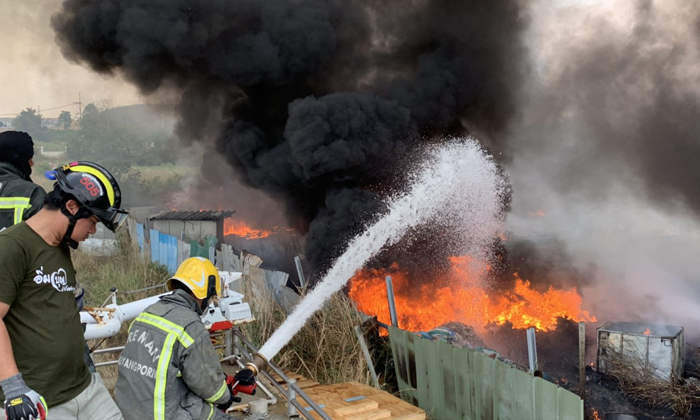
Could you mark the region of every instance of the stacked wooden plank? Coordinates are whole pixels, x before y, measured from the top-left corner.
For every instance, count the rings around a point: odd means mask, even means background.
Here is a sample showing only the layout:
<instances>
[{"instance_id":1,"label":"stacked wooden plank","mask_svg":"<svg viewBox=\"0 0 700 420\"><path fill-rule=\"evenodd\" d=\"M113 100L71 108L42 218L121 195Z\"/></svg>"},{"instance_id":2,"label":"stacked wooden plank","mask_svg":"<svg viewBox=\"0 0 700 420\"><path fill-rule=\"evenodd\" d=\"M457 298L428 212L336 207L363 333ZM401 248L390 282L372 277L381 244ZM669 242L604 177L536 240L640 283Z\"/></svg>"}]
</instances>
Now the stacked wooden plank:
<instances>
[{"instance_id":1,"label":"stacked wooden plank","mask_svg":"<svg viewBox=\"0 0 700 420\"><path fill-rule=\"evenodd\" d=\"M388 393L357 382L351 382L329 385L321 385L317 382L307 379L300 375L292 373L285 373L289 378L296 380L297 385L334 420L425 420L426 416L424 411ZM296 398L311 414L314 418L321 419L302 398ZM284 383L283 379L275 377L277 383Z\"/></svg>"},{"instance_id":2,"label":"stacked wooden plank","mask_svg":"<svg viewBox=\"0 0 700 420\"><path fill-rule=\"evenodd\" d=\"M302 389L304 389L315 386L320 385L319 382L308 379L297 373L285 372L285 374L288 378L296 381L296 385ZM284 384L287 382L276 374L274 372L272 375L275 381L280 384Z\"/></svg>"}]
</instances>

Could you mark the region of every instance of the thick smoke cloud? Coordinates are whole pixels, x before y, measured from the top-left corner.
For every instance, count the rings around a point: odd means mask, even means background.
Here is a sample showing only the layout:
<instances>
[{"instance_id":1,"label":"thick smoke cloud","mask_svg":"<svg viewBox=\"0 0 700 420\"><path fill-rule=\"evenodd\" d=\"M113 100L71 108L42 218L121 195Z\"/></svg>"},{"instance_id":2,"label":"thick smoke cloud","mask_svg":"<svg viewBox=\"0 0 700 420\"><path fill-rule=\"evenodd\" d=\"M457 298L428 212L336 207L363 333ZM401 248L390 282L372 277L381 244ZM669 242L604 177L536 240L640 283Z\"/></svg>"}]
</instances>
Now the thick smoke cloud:
<instances>
[{"instance_id":1,"label":"thick smoke cloud","mask_svg":"<svg viewBox=\"0 0 700 420\"><path fill-rule=\"evenodd\" d=\"M522 105L525 117L513 125L517 127L512 144L519 156L549 156L550 184L561 193L578 194L597 199L610 195L620 185L654 201L656 206L669 210L682 203L700 216L700 197L697 186L700 181L700 167L695 163L700 156L700 142L697 136L700 122L696 117L700 111L698 75L697 20L700 14L699 5L677 2L656 2L648 0L615 1L617 10L607 16L586 16L585 10L559 11L556 16L563 22L557 32L569 24L569 42L559 44L544 40L555 51L539 56L543 69L541 84L533 87ZM623 26L616 21L625 13Z\"/></svg>"},{"instance_id":2,"label":"thick smoke cloud","mask_svg":"<svg viewBox=\"0 0 700 420\"><path fill-rule=\"evenodd\" d=\"M376 2L371 0L177 0L66 0L52 22L64 56L102 73L123 75L147 94L171 89L181 93L179 134L188 141L212 142L245 182L284 203L292 225L307 233L307 258L315 266L322 269L343 246L345 240L382 209L381 196L402 186L404 168L426 139L477 132L489 147L500 147L496 140L514 113L516 93L526 70L521 35L527 24L518 1L417 0Z\"/></svg>"},{"instance_id":3,"label":"thick smoke cloud","mask_svg":"<svg viewBox=\"0 0 700 420\"><path fill-rule=\"evenodd\" d=\"M535 283L564 268L562 279L589 279L577 282L584 296L584 307L602 320L633 320L684 325L696 336L698 328L696 274L700 265L690 254L700 246L700 197L697 186L700 182L697 161L700 156L697 113L700 98L698 32L699 5L691 2L635 0L581 1L589 6L564 6L557 2L542 0L531 5L532 27L529 37L536 75L521 93L518 115L511 121L508 143L513 160L507 164L514 191L509 227L541 249L559 239L561 252L550 254L554 267L531 252L511 246L511 256L518 254L528 256L517 267Z\"/></svg>"}]
</instances>

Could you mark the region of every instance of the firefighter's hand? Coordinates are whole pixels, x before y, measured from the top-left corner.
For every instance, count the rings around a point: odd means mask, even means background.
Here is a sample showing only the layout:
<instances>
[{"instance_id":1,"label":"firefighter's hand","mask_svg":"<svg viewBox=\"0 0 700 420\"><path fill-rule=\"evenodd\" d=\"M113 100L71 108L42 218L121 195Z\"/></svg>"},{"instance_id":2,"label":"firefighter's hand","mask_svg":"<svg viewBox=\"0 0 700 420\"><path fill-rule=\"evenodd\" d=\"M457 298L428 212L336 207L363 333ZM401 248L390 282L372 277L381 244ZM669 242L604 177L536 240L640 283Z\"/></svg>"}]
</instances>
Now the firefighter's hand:
<instances>
[{"instance_id":1,"label":"firefighter's hand","mask_svg":"<svg viewBox=\"0 0 700 420\"><path fill-rule=\"evenodd\" d=\"M248 368L244 368L237 373L234 377L235 381L239 382L240 385L252 385L256 383L255 376L254 372Z\"/></svg>"},{"instance_id":2,"label":"firefighter's hand","mask_svg":"<svg viewBox=\"0 0 700 420\"><path fill-rule=\"evenodd\" d=\"M35 391L31 390L23 394L6 399L4 404L6 417L7 420L45 420L47 415L47 406L44 398Z\"/></svg>"},{"instance_id":3,"label":"firefighter's hand","mask_svg":"<svg viewBox=\"0 0 700 420\"><path fill-rule=\"evenodd\" d=\"M224 412L235 402L237 403L242 401L240 397L235 397L233 392L230 388L229 390L230 394L230 398L228 402L223 404L218 404L217 407L220 410Z\"/></svg>"}]
</instances>

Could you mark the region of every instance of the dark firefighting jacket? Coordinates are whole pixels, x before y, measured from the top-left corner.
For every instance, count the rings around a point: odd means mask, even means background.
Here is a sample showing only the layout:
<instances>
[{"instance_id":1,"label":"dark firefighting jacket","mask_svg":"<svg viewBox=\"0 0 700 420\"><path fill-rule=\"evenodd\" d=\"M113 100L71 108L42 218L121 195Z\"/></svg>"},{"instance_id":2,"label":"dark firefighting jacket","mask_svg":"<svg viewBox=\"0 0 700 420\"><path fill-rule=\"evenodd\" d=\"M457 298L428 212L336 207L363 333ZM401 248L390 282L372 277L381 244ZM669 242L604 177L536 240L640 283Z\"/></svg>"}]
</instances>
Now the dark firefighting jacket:
<instances>
[{"instance_id":1,"label":"dark firefighting jacket","mask_svg":"<svg viewBox=\"0 0 700 420\"><path fill-rule=\"evenodd\" d=\"M150 306L136 318L130 327L127 342L118 362L118 378L115 390L115 400L126 420L205 419L226 418L214 405L228 403L231 397L217 354L211 342L209 334L200 320L201 310L193 298L181 290L175 290L172 294L162 297L160 301Z\"/></svg>"},{"instance_id":2,"label":"dark firefighting jacket","mask_svg":"<svg viewBox=\"0 0 700 420\"><path fill-rule=\"evenodd\" d=\"M29 218L34 214L42 207L46 193L41 187L35 184L25 175L20 170L10 163L4 162L0 162L0 230L11 226Z\"/></svg>"}]
</instances>

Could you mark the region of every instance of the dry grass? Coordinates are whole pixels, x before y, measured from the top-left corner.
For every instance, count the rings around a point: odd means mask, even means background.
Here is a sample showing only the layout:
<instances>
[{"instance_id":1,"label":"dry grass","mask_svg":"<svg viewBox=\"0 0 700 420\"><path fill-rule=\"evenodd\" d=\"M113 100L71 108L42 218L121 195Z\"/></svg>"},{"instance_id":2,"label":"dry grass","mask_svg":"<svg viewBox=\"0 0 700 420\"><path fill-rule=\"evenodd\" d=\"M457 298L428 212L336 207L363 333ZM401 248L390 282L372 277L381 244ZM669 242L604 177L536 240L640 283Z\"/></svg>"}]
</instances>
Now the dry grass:
<instances>
[{"instance_id":1,"label":"dry grass","mask_svg":"<svg viewBox=\"0 0 700 420\"><path fill-rule=\"evenodd\" d=\"M623 392L635 403L643 403L652 408L669 408L673 410L675 416L687 418L694 406L700 402L700 384L683 380L679 378L670 383L652 374L650 370L644 368L645 364L642 359L615 353L607 355L610 362L607 375L615 379Z\"/></svg>"},{"instance_id":2,"label":"dry grass","mask_svg":"<svg viewBox=\"0 0 700 420\"><path fill-rule=\"evenodd\" d=\"M163 266L148 261L141 256L137 246L133 245L125 233L118 236L118 245L116 255L105 257L91 255L78 250L73 252L72 256L73 262L78 274L78 278L86 292L86 306L100 306L109 295L111 287L117 287L120 304L144 298L166 290L151 290L141 293L123 293L164 283L168 276L167 269Z\"/></svg>"},{"instance_id":3,"label":"dry grass","mask_svg":"<svg viewBox=\"0 0 700 420\"><path fill-rule=\"evenodd\" d=\"M333 383L351 381L369 383L369 375L366 362L353 328L361 323L361 319L353 304L343 294L335 294L309 321L282 350L273 361L282 367L322 383ZM124 234L120 239L117 256L99 257L76 251L72 257L80 280L86 291L86 306L100 306L109 295L109 288L114 287L123 292L144 288L164 283L167 277L166 268L145 260ZM256 322L242 327L245 334L260 347L284 321L286 314L276 303L268 287L250 276L246 276L244 293L256 317ZM118 294L118 302L123 303L162 293L162 288L134 294ZM100 344L99 348L122 346L125 340L128 325L123 325L121 333ZM116 374L116 367L98 368L104 378ZM95 356L95 362L114 360L115 354ZM89 342L90 347L99 343Z\"/></svg>"},{"instance_id":4,"label":"dry grass","mask_svg":"<svg viewBox=\"0 0 700 420\"><path fill-rule=\"evenodd\" d=\"M353 327L361 323L360 315L350 300L342 294L335 294L326 303L323 308L316 313L279 353L273 361L283 368L322 383L335 383L351 381L369 383L369 372ZM259 284L251 277L246 277L245 292L256 318L256 322L243 327L244 333L258 345L262 345L286 318L284 312L276 303L269 289L263 284Z\"/></svg>"}]
</instances>

